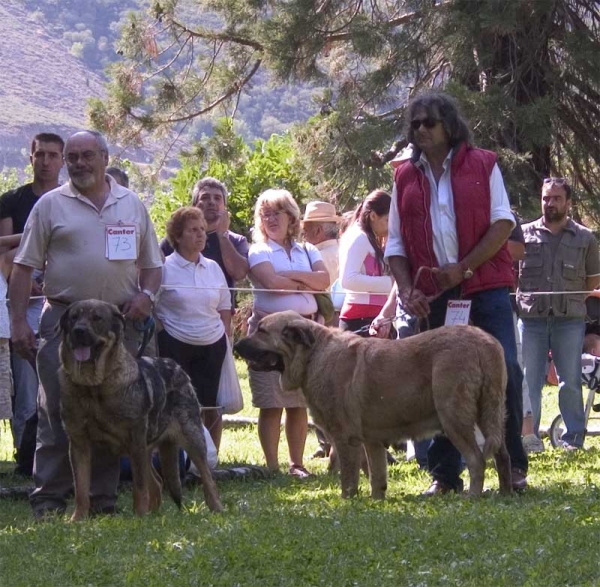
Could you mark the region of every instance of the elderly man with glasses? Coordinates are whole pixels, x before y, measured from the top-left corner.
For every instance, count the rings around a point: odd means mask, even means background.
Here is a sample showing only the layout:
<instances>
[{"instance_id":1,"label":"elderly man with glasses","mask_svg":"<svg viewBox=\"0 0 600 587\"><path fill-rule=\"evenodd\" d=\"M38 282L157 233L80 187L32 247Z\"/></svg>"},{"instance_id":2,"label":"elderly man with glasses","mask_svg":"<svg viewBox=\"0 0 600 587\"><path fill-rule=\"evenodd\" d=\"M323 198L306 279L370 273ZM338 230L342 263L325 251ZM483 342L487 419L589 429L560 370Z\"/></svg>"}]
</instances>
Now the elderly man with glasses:
<instances>
[{"instance_id":1,"label":"elderly man with glasses","mask_svg":"<svg viewBox=\"0 0 600 587\"><path fill-rule=\"evenodd\" d=\"M522 227L525 239L525 255L519 264L519 286L517 298L521 320L524 369L531 400L535 434L539 437L541 410L541 395L546 376L548 352L551 350L559 381L559 405L566 429L562 438L562 447L567 450L582 449L585 433L585 422L581 382L581 358L585 329L585 292L600 286L600 260L597 240L589 229L573 221L569 216L572 200L571 187L565 178L550 177L543 181L541 203L543 215L538 219Z\"/></svg>"},{"instance_id":2,"label":"elderly man with glasses","mask_svg":"<svg viewBox=\"0 0 600 587\"><path fill-rule=\"evenodd\" d=\"M36 358L39 381L37 442L33 472L35 488L29 498L35 518L40 520L53 513L64 513L73 482L69 458L69 443L61 423L59 404L60 388L58 376L60 335L58 325L69 304L81 300L96 298L119 305L126 320L125 345L135 355L144 336L135 325L150 316L162 276L162 258L150 216L138 195L119 185L105 173L108 161L108 146L104 137L95 131L82 131L71 135L65 145L64 154L70 181L45 194L34 206L25 226L20 248L16 254L9 290L13 348L32 363ZM93 447L91 497L93 513L111 513L115 512L120 459L105 447ZM47 301L41 314L39 352L36 338L25 317L31 290L31 275L35 269L45 269L44 291Z\"/></svg>"}]
</instances>

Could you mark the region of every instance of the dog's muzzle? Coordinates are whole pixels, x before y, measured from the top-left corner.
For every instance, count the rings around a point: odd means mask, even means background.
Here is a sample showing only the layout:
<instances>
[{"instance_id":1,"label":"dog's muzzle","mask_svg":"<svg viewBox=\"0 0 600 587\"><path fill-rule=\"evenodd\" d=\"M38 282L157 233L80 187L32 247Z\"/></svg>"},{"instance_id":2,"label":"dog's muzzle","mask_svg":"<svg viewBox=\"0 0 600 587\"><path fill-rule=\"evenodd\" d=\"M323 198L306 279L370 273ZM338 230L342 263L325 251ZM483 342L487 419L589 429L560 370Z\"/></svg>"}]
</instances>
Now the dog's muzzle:
<instances>
[{"instance_id":1,"label":"dog's muzzle","mask_svg":"<svg viewBox=\"0 0 600 587\"><path fill-rule=\"evenodd\" d=\"M90 360L92 352L92 348L98 343L97 338L91 333L89 328L83 325L75 325L71 330L69 337L69 341L75 359L80 362L84 362Z\"/></svg>"},{"instance_id":2,"label":"dog's muzzle","mask_svg":"<svg viewBox=\"0 0 600 587\"><path fill-rule=\"evenodd\" d=\"M274 351L257 348L253 345L249 338L244 338L234 345L234 351L248 363L249 368L258 371L275 371L284 372L284 364L282 355Z\"/></svg>"}]
</instances>

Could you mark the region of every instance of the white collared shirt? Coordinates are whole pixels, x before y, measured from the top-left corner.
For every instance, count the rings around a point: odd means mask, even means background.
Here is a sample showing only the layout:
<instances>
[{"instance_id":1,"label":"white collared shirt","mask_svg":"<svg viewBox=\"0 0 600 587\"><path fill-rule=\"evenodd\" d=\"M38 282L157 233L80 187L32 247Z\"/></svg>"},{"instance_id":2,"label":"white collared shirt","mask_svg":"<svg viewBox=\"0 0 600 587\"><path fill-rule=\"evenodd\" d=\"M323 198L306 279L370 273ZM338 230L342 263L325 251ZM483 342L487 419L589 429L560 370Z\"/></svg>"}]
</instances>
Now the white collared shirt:
<instances>
[{"instance_id":1,"label":"white collared shirt","mask_svg":"<svg viewBox=\"0 0 600 587\"><path fill-rule=\"evenodd\" d=\"M248 259L250 270L258 264L265 262L271 263L275 272L288 271L312 271L311 265L322 260L320 253L311 243L300 244L294 241L289 257L284 247L269 239L265 242L252 244L249 250ZM254 306L257 310L268 313L290 310L295 311L303 315L310 315L317 312L317 305L313 294L303 292L283 293L260 291L263 287L250 271L250 276L253 286L257 290L254 294Z\"/></svg>"},{"instance_id":2,"label":"white collared shirt","mask_svg":"<svg viewBox=\"0 0 600 587\"><path fill-rule=\"evenodd\" d=\"M168 334L185 343L193 345L209 345L219 340L225 332L219 311L231 309L231 297L225 277L218 264L200 254L198 263L190 262L176 252L165 258L161 290L156 307L156 313Z\"/></svg>"},{"instance_id":3,"label":"white collared shirt","mask_svg":"<svg viewBox=\"0 0 600 587\"><path fill-rule=\"evenodd\" d=\"M454 151L450 151L443 164L444 170L438 184L435 180L430 165L423 152L416 166L421 168L429 181L430 189L430 211L432 227L434 252L439 266L460 261L458 257L458 239L451 181L451 161ZM499 220L510 220L514 227L515 222L499 166L495 164L490 175L490 225ZM385 251L385 257L398 256L407 257L401 233L401 221L398 210L397 193L396 186L394 181L388 228L388 238Z\"/></svg>"}]
</instances>

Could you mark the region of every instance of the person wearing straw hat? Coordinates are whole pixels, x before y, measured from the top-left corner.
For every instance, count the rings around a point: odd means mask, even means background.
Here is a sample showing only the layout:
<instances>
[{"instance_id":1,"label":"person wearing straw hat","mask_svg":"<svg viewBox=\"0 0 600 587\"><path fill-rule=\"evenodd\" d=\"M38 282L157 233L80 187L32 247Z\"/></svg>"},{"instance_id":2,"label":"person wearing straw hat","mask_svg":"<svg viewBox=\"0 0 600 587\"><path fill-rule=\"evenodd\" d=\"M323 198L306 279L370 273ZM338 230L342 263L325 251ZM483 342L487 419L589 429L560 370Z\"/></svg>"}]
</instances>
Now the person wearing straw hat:
<instances>
[{"instance_id":1,"label":"person wearing straw hat","mask_svg":"<svg viewBox=\"0 0 600 587\"><path fill-rule=\"evenodd\" d=\"M333 204L321 201L312 201L307 204L302 223L304 240L313 245L320 251L322 259L329 273L329 290L338 277L339 269L339 245L338 240L339 224L342 218L336 214L336 210Z\"/></svg>"}]
</instances>

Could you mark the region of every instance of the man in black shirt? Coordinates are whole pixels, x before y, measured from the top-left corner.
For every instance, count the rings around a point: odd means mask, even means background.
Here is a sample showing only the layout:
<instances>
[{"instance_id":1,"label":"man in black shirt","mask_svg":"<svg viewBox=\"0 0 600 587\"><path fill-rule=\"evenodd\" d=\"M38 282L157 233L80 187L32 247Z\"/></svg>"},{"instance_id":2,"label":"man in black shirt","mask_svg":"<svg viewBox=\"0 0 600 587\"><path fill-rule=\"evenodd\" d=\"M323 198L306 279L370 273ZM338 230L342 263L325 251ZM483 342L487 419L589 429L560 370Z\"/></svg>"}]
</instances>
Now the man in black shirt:
<instances>
[{"instance_id":1,"label":"man in black shirt","mask_svg":"<svg viewBox=\"0 0 600 587\"><path fill-rule=\"evenodd\" d=\"M5 236L22 233L26 222L32 209L42 195L59 186L59 174L64 162L63 157L64 140L54 133L40 133L33 138L31 146L30 159L33 170L33 182L25 184L0 196L0 236ZM17 449L17 472L30 475L35 443L35 420L38 383L36 373L28 362L16 353L12 353L12 366L15 392L12 428L14 445ZM39 298L31 301L28 311L28 321L36 333L43 300ZM32 284L32 297L42 296L41 282L42 278L41 272L35 272ZM34 437L22 443L24 435ZM23 448L26 444L30 449Z\"/></svg>"},{"instance_id":2,"label":"man in black shirt","mask_svg":"<svg viewBox=\"0 0 600 587\"><path fill-rule=\"evenodd\" d=\"M229 231L229 214L226 208L227 204L227 191L225 185L217 179L210 177L205 177L195 184L192 193L192 206L202 209L207 223L207 239L205 247L202 253L205 257L216 262L222 269L229 287L234 287L236 281L244 279L248 272L248 263L247 258L249 246L245 236ZM167 240L163 239L160 246L166 257L174 251ZM232 291L232 302L235 307L235 296Z\"/></svg>"},{"instance_id":3,"label":"man in black shirt","mask_svg":"<svg viewBox=\"0 0 600 587\"><path fill-rule=\"evenodd\" d=\"M21 233L31 210L41 195L59 186L59 173L64 164L63 155L64 142L58 135L50 133L42 133L35 136L31 146L30 160L33 170L33 182L23 185L0 196L0 236L15 234Z\"/></svg>"}]
</instances>

